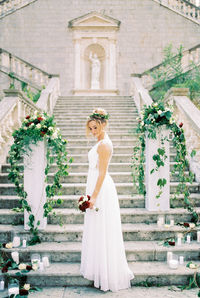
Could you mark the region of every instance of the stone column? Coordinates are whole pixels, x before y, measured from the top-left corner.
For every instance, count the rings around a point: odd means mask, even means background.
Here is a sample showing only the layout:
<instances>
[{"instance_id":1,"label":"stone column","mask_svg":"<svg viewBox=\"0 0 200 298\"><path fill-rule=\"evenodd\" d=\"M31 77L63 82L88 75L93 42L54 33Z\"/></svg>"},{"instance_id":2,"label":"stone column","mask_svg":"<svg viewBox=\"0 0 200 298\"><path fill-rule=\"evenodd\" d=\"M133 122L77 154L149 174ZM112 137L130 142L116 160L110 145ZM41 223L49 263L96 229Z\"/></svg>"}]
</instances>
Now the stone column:
<instances>
[{"instance_id":1,"label":"stone column","mask_svg":"<svg viewBox=\"0 0 200 298\"><path fill-rule=\"evenodd\" d=\"M46 187L45 178L46 156L46 145L44 141L40 141L38 144L30 146L32 151L27 155L24 156L24 188L28 195L27 198L28 203L31 207L32 211L31 213L35 216L35 226L42 230L46 228L47 222L47 217L43 217L44 211L43 206L46 201L46 193L45 189ZM28 226L29 216L30 214L25 210L24 215L24 229L29 231L30 227ZM38 221L41 223L37 226Z\"/></svg>"},{"instance_id":2,"label":"stone column","mask_svg":"<svg viewBox=\"0 0 200 298\"><path fill-rule=\"evenodd\" d=\"M109 58L110 56L109 71L109 89L114 89L112 90L116 89L116 47L115 40L110 40L110 53Z\"/></svg>"},{"instance_id":3,"label":"stone column","mask_svg":"<svg viewBox=\"0 0 200 298\"><path fill-rule=\"evenodd\" d=\"M75 89L81 89L81 52L80 41L81 40L77 39L75 41L75 85Z\"/></svg>"},{"instance_id":4,"label":"stone column","mask_svg":"<svg viewBox=\"0 0 200 298\"><path fill-rule=\"evenodd\" d=\"M162 127L160 131L157 131L157 139L151 139L147 137L146 140L146 162L145 166L146 166L145 172L146 182L146 189L145 206L147 210L152 211L168 211L170 208L170 173L169 150L169 142L165 140L163 146L161 143L162 138L169 138L169 130ZM156 164L153 159L153 155L158 154L157 149L162 147L164 146L167 159L163 162L166 164L158 169L158 170L151 174L151 170L155 168ZM158 178L165 178L167 182L164 187L160 188L157 184ZM160 197L156 198L160 190L162 193Z\"/></svg>"}]
</instances>

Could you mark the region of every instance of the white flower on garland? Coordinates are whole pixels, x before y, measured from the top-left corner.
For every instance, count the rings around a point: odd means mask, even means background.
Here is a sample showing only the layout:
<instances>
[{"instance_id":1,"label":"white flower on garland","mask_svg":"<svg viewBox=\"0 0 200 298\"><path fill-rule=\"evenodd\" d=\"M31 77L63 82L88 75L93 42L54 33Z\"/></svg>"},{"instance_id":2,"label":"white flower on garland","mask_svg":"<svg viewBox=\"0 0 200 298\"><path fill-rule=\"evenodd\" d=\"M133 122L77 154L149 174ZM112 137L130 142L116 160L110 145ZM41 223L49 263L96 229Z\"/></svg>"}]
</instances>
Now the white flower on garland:
<instances>
[{"instance_id":1,"label":"white flower on garland","mask_svg":"<svg viewBox=\"0 0 200 298\"><path fill-rule=\"evenodd\" d=\"M26 268L26 264L22 263L20 265L19 263L18 269L21 270L25 270Z\"/></svg>"},{"instance_id":2,"label":"white flower on garland","mask_svg":"<svg viewBox=\"0 0 200 298\"><path fill-rule=\"evenodd\" d=\"M36 126L39 130L41 128L41 124L38 123Z\"/></svg>"},{"instance_id":3,"label":"white flower on garland","mask_svg":"<svg viewBox=\"0 0 200 298\"><path fill-rule=\"evenodd\" d=\"M161 115L163 112L160 110L158 110L158 114Z\"/></svg>"},{"instance_id":4,"label":"white flower on garland","mask_svg":"<svg viewBox=\"0 0 200 298\"><path fill-rule=\"evenodd\" d=\"M48 129L49 131L53 131L55 129L53 127L49 127Z\"/></svg>"},{"instance_id":5,"label":"white flower on garland","mask_svg":"<svg viewBox=\"0 0 200 298\"><path fill-rule=\"evenodd\" d=\"M144 125L144 121L142 121L141 123L142 127Z\"/></svg>"},{"instance_id":6,"label":"white flower on garland","mask_svg":"<svg viewBox=\"0 0 200 298\"><path fill-rule=\"evenodd\" d=\"M12 248L13 244L14 243L10 242L6 244L5 247L9 249Z\"/></svg>"},{"instance_id":7,"label":"white flower on garland","mask_svg":"<svg viewBox=\"0 0 200 298\"><path fill-rule=\"evenodd\" d=\"M33 123L31 123L30 127L32 127L36 124Z\"/></svg>"},{"instance_id":8,"label":"white flower on garland","mask_svg":"<svg viewBox=\"0 0 200 298\"><path fill-rule=\"evenodd\" d=\"M24 284L24 289L28 291L30 290L30 284Z\"/></svg>"}]
</instances>

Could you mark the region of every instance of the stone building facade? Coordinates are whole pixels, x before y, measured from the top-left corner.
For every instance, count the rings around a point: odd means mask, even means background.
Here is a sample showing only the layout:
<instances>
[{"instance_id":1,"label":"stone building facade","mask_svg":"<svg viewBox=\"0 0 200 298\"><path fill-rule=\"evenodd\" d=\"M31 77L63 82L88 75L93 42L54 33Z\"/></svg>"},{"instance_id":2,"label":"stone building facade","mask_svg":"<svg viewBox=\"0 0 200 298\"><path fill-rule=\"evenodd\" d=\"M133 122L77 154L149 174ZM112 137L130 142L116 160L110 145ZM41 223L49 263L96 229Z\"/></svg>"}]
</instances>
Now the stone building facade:
<instances>
[{"instance_id":1,"label":"stone building facade","mask_svg":"<svg viewBox=\"0 0 200 298\"><path fill-rule=\"evenodd\" d=\"M98 49L100 56L102 53L102 65L104 68L104 73L100 76L108 76L100 79L103 81L107 80L103 89L113 90L121 95L128 95L129 91L129 86L130 74L135 73L140 73L160 63L162 59L163 48L171 42L176 49L181 44L187 49L199 44L200 29L200 25L169 9L152 0L42 0L37 0L31 4L7 16L0 20L0 43L1 47L44 70L49 73L60 74L62 95L79 94L74 92L78 80L77 75L77 59L87 59L83 56L77 58L77 39L74 35L74 28L71 24L77 24L77 20L83 20L86 15L91 16L86 27L79 36L79 40L86 43L84 39L90 35L91 43L87 45L89 50ZM87 77L87 61L82 69L80 74ZM109 59L109 51L115 54L112 63ZM97 13L97 19L92 18L92 11ZM109 83L111 72L115 82ZM81 87L88 89L88 81ZM95 21L100 22L100 25L94 26Z\"/></svg>"}]
</instances>

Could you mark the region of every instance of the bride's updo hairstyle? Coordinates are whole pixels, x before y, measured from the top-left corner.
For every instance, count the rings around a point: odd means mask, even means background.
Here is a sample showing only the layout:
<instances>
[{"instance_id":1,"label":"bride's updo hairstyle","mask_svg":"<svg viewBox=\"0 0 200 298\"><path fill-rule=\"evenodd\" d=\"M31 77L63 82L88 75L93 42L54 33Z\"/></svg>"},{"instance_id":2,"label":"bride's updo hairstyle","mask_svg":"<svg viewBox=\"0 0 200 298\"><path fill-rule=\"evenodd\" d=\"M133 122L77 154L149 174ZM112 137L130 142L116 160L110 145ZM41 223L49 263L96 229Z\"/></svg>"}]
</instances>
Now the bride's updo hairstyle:
<instances>
[{"instance_id":1,"label":"bride's updo hairstyle","mask_svg":"<svg viewBox=\"0 0 200 298\"><path fill-rule=\"evenodd\" d=\"M86 135L89 136L91 132L90 131L89 124L91 121L95 121L97 123L97 127L101 130L99 131L103 130L103 125L105 122L105 128L108 124L109 115L104 109L100 108L96 108L96 110L95 108L90 116L88 116L88 117L86 125Z\"/></svg>"}]
</instances>

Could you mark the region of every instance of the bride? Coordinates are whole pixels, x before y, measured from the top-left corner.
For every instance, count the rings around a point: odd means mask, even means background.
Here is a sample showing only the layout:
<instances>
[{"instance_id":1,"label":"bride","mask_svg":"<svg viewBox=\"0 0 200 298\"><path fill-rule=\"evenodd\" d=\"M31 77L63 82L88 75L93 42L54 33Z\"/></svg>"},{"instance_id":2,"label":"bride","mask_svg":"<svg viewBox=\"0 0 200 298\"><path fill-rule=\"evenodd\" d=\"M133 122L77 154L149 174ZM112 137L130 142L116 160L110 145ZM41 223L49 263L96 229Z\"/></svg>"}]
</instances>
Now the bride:
<instances>
[{"instance_id":1,"label":"bride","mask_svg":"<svg viewBox=\"0 0 200 298\"><path fill-rule=\"evenodd\" d=\"M109 116L104 109L97 108L88 118L86 126L87 131L87 135L91 134L97 139L97 143L92 147L88 154L89 163L89 167L86 190L86 195L91 195L90 204L90 208L86 209L84 221L82 244L80 273L86 278L94 281L94 286L104 291L112 290L113 292L131 287L130 281L134 276L128 265L126 258L122 232L120 212L119 204L116 189L114 183L108 172L108 167L113 151L112 143L108 135L105 131L108 121Z\"/></svg>"}]
</instances>

